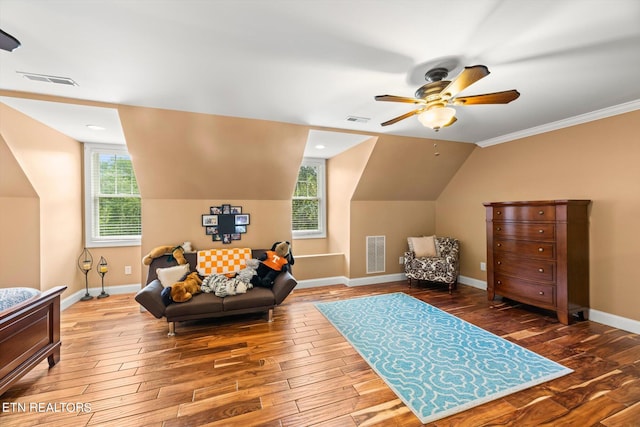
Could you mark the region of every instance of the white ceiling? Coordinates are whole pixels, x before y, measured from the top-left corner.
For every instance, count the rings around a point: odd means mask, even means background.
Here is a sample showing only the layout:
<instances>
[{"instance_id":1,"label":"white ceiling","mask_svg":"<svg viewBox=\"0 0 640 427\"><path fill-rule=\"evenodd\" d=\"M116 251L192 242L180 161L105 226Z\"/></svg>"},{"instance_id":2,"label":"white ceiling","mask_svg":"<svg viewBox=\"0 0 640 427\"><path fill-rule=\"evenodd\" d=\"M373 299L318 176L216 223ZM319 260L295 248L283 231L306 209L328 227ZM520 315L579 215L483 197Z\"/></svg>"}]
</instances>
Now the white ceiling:
<instances>
[{"instance_id":1,"label":"white ceiling","mask_svg":"<svg viewBox=\"0 0 640 427\"><path fill-rule=\"evenodd\" d=\"M85 0L0 0L0 28L18 38L23 45L13 52L0 51L0 88L80 99L278 121L355 131L361 135L381 133L476 143L486 145L640 108L640 0L149 0L143 1ZM380 123L411 110L414 105L373 101L376 94L411 96L424 82L424 72L439 64L451 68L450 79L466 65L486 64L492 73L464 90L463 96L517 88L522 96L508 105L478 105L457 107L457 123L437 133L420 125L415 116L384 128ZM124 138L115 110L3 97L1 101L79 140L118 142ZM78 87L29 80L18 72L24 72L72 78ZM369 118L368 123L347 122L348 115ZM87 132L87 124L102 125L107 130Z\"/></svg>"}]
</instances>

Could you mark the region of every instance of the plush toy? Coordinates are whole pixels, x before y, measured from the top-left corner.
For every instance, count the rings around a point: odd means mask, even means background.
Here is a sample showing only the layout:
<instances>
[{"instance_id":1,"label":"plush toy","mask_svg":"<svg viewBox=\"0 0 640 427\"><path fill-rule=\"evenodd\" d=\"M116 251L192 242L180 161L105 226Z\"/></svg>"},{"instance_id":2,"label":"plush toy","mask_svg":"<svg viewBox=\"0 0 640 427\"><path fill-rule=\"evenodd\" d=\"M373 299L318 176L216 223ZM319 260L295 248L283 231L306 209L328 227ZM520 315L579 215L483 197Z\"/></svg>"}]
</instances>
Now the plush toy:
<instances>
[{"instance_id":1,"label":"plush toy","mask_svg":"<svg viewBox=\"0 0 640 427\"><path fill-rule=\"evenodd\" d=\"M246 261L246 267L238 272L235 277L239 280L247 284L251 284L251 280L257 273L257 269L261 262L257 259L250 259Z\"/></svg>"},{"instance_id":2,"label":"plush toy","mask_svg":"<svg viewBox=\"0 0 640 427\"><path fill-rule=\"evenodd\" d=\"M255 286L271 288L275 279L282 271L290 271L289 259L291 259L291 265L294 261L290 247L290 243L285 241L286 242L275 242L271 250L262 255L259 259L261 261L257 269L257 274L251 278L251 283Z\"/></svg>"},{"instance_id":3,"label":"plush toy","mask_svg":"<svg viewBox=\"0 0 640 427\"><path fill-rule=\"evenodd\" d=\"M187 264L187 262L183 254L186 252L194 252L190 242L187 241L177 246L159 246L153 249L144 257L142 261L144 265L150 265L153 259L163 256L164 254L171 253L170 257L176 260L179 265Z\"/></svg>"},{"instance_id":4,"label":"plush toy","mask_svg":"<svg viewBox=\"0 0 640 427\"><path fill-rule=\"evenodd\" d=\"M253 287L250 283L248 284L236 278L230 278L224 275L214 273L204 279L201 288L204 293L213 293L219 297L223 297L246 293L248 289Z\"/></svg>"},{"instance_id":5,"label":"plush toy","mask_svg":"<svg viewBox=\"0 0 640 427\"><path fill-rule=\"evenodd\" d=\"M179 282L174 283L171 287L170 297L173 302L184 302L188 301L196 294L201 293L201 287L202 281L199 276L197 272L193 272L188 274L184 280Z\"/></svg>"}]
</instances>

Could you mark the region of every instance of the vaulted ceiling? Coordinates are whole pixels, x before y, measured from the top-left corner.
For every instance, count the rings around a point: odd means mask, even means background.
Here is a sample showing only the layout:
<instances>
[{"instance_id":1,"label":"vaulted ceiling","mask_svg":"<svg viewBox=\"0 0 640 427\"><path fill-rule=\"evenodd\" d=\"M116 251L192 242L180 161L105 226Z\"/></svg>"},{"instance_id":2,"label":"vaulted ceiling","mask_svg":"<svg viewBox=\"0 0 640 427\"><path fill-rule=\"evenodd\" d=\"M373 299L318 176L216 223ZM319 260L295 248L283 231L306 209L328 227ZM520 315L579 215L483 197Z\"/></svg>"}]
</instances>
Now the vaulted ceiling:
<instances>
[{"instance_id":1,"label":"vaulted ceiling","mask_svg":"<svg viewBox=\"0 0 640 427\"><path fill-rule=\"evenodd\" d=\"M12 52L0 51L0 87L3 102L79 140L124 138L113 108L85 108L72 114L57 108L59 104L15 98L27 93L119 104L150 107L348 130L364 134L385 134L475 143L487 145L579 122L640 108L640 88L636 75L640 66L640 3L636 0L545 0L527 1L481 0L318 0L314 1L266 0L150 0L144 1L0 0L0 28L18 38L23 45ZM415 116L383 128L379 123L412 110L414 105L374 101L374 95L389 94L411 97L424 82L424 73L437 65L450 69L450 79L468 65L485 64L492 73L463 91L464 96L517 88L521 97L507 105L477 105L456 107L458 122L437 132L420 125ZM70 78L76 85L53 83L26 78L25 73ZM96 134L86 128L89 123L108 128Z\"/></svg>"}]
</instances>

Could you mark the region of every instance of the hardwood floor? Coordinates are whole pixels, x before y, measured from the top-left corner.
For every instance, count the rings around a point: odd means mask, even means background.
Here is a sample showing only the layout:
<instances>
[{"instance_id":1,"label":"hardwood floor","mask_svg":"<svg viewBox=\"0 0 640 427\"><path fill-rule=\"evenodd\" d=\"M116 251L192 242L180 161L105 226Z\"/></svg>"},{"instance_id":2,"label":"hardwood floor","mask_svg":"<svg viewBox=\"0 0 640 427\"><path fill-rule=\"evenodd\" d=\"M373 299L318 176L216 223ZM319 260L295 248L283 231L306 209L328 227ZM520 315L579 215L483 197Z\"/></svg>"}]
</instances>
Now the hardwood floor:
<instances>
[{"instance_id":1,"label":"hardwood floor","mask_svg":"<svg viewBox=\"0 0 640 427\"><path fill-rule=\"evenodd\" d=\"M430 424L434 426L640 426L640 336L589 321L563 326L552 315L508 301L489 309L484 291L460 285L451 297L446 289L425 285L409 289L403 281L388 284L356 287L336 286L297 290L274 312L274 322L268 324L264 316L255 315L176 325L176 337L167 337L167 323L141 311L132 294L76 303L62 313L62 361L48 371L46 360L0 397L0 423L3 427L40 425L53 426L283 426L420 426L420 422L314 307L313 302L400 291L405 292L575 370L572 374L508 396Z\"/></svg>"}]
</instances>

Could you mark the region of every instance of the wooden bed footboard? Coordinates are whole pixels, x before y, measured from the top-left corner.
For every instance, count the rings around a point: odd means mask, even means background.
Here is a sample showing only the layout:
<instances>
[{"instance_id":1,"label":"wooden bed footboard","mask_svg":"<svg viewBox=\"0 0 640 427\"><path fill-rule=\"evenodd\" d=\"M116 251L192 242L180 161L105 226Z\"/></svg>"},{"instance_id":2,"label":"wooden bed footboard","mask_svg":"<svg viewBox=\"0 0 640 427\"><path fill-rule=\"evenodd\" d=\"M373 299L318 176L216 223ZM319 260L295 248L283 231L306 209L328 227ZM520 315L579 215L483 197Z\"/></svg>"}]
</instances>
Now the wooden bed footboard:
<instances>
[{"instance_id":1,"label":"wooden bed footboard","mask_svg":"<svg viewBox=\"0 0 640 427\"><path fill-rule=\"evenodd\" d=\"M37 297L0 312L0 396L18 380L47 357L50 368L60 360L60 295L66 290L67 286L59 286L43 292Z\"/></svg>"}]
</instances>

